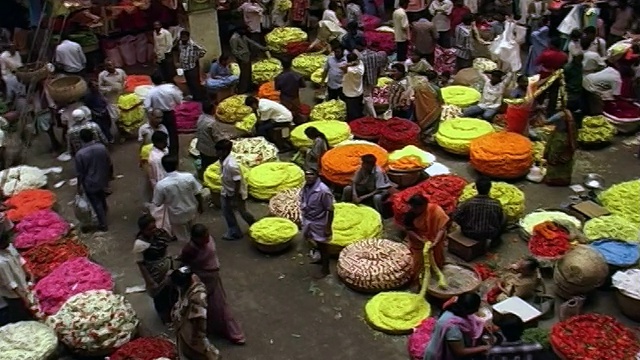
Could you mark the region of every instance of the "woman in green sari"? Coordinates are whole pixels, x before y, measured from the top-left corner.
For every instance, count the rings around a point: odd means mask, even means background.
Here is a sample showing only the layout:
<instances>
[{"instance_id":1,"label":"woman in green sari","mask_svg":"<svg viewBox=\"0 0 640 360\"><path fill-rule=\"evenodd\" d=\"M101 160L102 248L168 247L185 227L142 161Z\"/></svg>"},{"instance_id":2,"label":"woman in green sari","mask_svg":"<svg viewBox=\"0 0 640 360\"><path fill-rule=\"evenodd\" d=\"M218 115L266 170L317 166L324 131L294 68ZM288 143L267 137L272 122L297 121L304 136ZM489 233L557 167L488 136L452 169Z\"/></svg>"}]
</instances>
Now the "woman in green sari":
<instances>
[{"instance_id":1,"label":"woman in green sari","mask_svg":"<svg viewBox=\"0 0 640 360\"><path fill-rule=\"evenodd\" d=\"M554 186L567 186L571 184L572 175L574 160L574 156L577 146L577 135L575 123L572 115L570 111L565 109L550 117L547 122L555 125L555 129L548 139L544 152L544 159L546 160L547 170L544 181L547 185Z\"/></svg>"}]
</instances>

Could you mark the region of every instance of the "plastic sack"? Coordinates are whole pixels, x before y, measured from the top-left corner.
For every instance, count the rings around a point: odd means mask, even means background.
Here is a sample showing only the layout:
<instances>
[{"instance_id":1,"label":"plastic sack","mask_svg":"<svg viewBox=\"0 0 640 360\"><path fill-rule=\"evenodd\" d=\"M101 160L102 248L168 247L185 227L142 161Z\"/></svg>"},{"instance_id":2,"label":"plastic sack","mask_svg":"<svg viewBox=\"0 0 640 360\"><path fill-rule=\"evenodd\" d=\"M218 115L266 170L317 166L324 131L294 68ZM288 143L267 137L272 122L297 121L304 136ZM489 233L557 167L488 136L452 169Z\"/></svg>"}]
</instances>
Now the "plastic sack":
<instances>
[{"instance_id":1,"label":"plastic sack","mask_svg":"<svg viewBox=\"0 0 640 360\"><path fill-rule=\"evenodd\" d=\"M91 205L84 195L76 194L74 204L74 214L79 222L81 226L91 226L95 217L95 213Z\"/></svg>"},{"instance_id":2,"label":"plastic sack","mask_svg":"<svg viewBox=\"0 0 640 360\"><path fill-rule=\"evenodd\" d=\"M522 67L521 61L519 47L515 39L514 30L515 23L511 22L505 22L505 29L501 35L500 35L494 40L490 46L490 50L492 54L497 56L501 61L509 65L512 71L517 71Z\"/></svg>"},{"instance_id":3,"label":"plastic sack","mask_svg":"<svg viewBox=\"0 0 640 360\"><path fill-rule=\"evenodd\" d=\"M637 244L613 239L601 239L590 244L590 246L604 256L607 263L614 266L627 267L635 265L640 258L640 252Z\"/></svg>"},{"instance_id":4,"label":"plastic sack","mask_svg":"<svg viewBox=\"0 0 640 360\"><path fill-rule=\"evenodd\" d=\"M562 21L558 27L557 30L561 33L569 36L574 29L580 29L581 23L580 6L574 6L568 14Z\"/></svg>"}]
</instances>

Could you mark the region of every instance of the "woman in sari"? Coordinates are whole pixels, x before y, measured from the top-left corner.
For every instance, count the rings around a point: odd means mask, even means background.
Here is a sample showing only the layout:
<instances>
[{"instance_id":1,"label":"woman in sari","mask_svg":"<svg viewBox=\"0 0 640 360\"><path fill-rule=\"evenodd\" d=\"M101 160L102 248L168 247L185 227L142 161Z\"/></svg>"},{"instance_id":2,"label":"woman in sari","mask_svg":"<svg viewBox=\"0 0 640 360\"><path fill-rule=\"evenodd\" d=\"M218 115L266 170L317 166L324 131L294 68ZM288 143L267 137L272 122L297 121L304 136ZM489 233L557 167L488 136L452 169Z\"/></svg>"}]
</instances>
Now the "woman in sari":
<instances>
[{"instance_id":1,"label":"woman in sari","mask_svg":"<svg viewBox=\"0 0 640 360\"><path fill-rule=\"evenodd\" d=\"M99 73L98 78L98 85L100 90L106 99L108 104L108 111L112 121L117 122L119 118L119 110L117 104L118 98L123 92L127 75L122 69L116 67L110 59L105 60L105 70Z\"/></svg>"},{"instance_id":2,"label":"woman in sari","mask_svg":"<svg viewBox=\"0 0 640 360\"><path fill-rule=\"evenodd\" d=\"M574 156L577 146L577 134L573 117L570 111L565 109L548 118L547 122L555 125L555 129L548 139L544 152L544 159L546 160L547 170L544 181L547 185L556 186L567 186L571 184L572 173L574 161Z\"/></svg>"},{"instance_id":3,"label":"woman in sari","mask_svg":"<svg viewBox=\"0 0 640 360\"><path fill-rule=\"evenodd\" d=\"M427 199L420 194L416 194L407 201L410 208L404 218L404 229L406 229L409 246L413 259L413 271L414 281L418 280L420 275L423 271L424 265L423 251L425 243L429 241L433 243L432 250L434 261L437 267L442 269L445 258L445 236L450 221L448 216L441 207L436 204L429 203Z\"/></svg>"},{"instance_id":4,"label":"woman in sari","mask_svg":"<svg viewBox=\"0 0 640 360\"><path fill-rule=\"evenodd\" d=\"M138 223L139 231L134 242L133 253L141 257L136 261L144 281L148 294L152 297L156 311L164 324L168 324L171 319L171 310L177 300L177 294L176 290L170 283L168 276L169 272L174 269L172 257L167 256L167 251L168 243L173 240L170 234L164 230L156 227L155 220L152 216L147 214L138 219Z\"/></svg>"},{"instance_id":5,"label":"woman in sari","mask_svg":"<svg viewBox=\"0 0 640 360\"><path fill-rule=\"evenodd\" d=\"M484 330L484 322L474 314L479 310L481 299L479 295L475 293L469 292L463 294L444 305L444 311L438 319L435 326L434 331L428 343L425 351L424 360L450 360L466 358L480 355L488 351L492 347L489 345L477 345L478 341L481 337Z\"/></svg>"},{"instance_id":6,"label":"woman in sari","mask_svg":"<svg viewBox=\"0 0 640 360\"><path fill-rule=\"evenodd\" d=\"M319 171L321 162L321 158L326 151L329 150L330 146L328 140L325 135L316 128L312 126L305 129L305 135L312 141L312 145L306 154L305 159L305 169L313 169Z\"/></svg>"},{"instance_id":7,"label":"woman in sari","mask_svg":"<svg viewBox=\"0 0 640 360\"><path fill-rule=\"evenodd\" d=\"M207 328L207 332L220 334L236 344L241 345L245 343L245 336L239 324L234 318L226 299L226 294L220 276L219 271L220 265L214 241L211 237L207 228L201 224L194 224L191 230L191 241L184 246L179 258L181 262L189 266L192 270L205 285L207 294L206 301L208 305Z\"/></svg>"},{"instance_id":8,"label":"woman in sari","mask_svg":"<svg viewBox=\"0 0 640 360\"><path fill-rule=\"evenodd\" d=\"M208 308L206 288L205 286L189 267L185 266L171 273L170 277L172 284L180 291L179 299L172 311L172 319L174 323L177 339L176 339L178 354L182 355L191 360L219 360L221 357L218 349L210 343L207 337L207 328Z\"/></svg>"},{"instance_id":9,"label":"woman in sari","mask_svg":"<svg viewBox=\"0 0 640 360\"><path fill-rule=\"evenodd\" d=\"M436 83L438 76L435 71L426 71L426 78L422 76L409 76L409 82L414 91L414 120L420 127L424 136L427 132L424 131L433 126L441 116L443 102L440 88Z\"/></svg>"}]
</instances>

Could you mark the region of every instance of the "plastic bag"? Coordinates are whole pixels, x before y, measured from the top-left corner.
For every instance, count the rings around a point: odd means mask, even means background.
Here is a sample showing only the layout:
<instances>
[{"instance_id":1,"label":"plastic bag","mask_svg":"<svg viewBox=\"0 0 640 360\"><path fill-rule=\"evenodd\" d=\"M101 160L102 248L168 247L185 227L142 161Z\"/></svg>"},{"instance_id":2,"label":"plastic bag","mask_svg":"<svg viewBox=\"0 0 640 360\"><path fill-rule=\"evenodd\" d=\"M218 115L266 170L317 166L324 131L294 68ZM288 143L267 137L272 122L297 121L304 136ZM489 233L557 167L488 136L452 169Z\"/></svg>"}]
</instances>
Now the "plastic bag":
<instances>
[{"instance_id":1,"label":"plastic bag","mask_svg":"<svg viewBox=\"0 0 640 360\"><path fill-rule=\"evenodd\" d=\"M580 6L574 6L568 14L562 21L558 27L558 31L563 34L568 35L575 29L580 29L581 23Z\"/></svg>"},{"instance_id":2,"label":"plastic bag","mask_svg":"<svg viewBox=\"0 0 640 360\"><path fill-rule=\"evenodd\" d=\"M522 67L520 55L520 48L515 38L515 23L511 22L505 22L505 31L495 39L490 46L490 52L504 63L509 65L511 71L518 71Z\"/></svg>"},{"instance_id":3,"label":"plastic bag","mask_svg":"<svg viewBox=\"0 0 640 360\"><path fill-rule=\"evenodd\" d=\"M93 221L95 217L95 213L91 205L84 195L76 194L74 204L74 214L79 222L81 226L89 226L93 225Z\"/></svg>"}]
</instances>

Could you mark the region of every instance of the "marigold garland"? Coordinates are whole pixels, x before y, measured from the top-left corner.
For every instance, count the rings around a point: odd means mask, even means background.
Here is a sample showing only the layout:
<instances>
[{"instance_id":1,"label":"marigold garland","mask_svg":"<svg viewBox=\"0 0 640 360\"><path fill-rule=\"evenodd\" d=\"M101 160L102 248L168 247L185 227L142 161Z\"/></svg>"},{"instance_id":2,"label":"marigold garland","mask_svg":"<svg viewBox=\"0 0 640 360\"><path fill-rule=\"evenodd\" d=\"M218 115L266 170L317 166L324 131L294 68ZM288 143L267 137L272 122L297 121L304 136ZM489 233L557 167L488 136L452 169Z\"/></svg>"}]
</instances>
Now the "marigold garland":
<instances>
[{"instance_id":1,"label":"marigold garland","mask_svg":"<svg viewBox=\"0 0 640 360\"><path fill-rule=\"evenodd\" d=\"M64 238L55 242L41 244L30 249L21 254L25 262L25 266L28 271L34 278L37 281L48 275L59 266L63 263L74 258L85 257L89 256L89 251L87 247L79 241L75 236L71 238Z\"/></svg>"},{"instance_id":2,"label":"marigold garland","mask_svg":"<svg viewBox=\"0 0 640 360\"><path fill-rule=\"evenodd\" d=\"M295 164L287 162L281 162L276 161L261 164L251 169L248 174L247 181L249 194L253 197L260 200L268 200L279 192L288 189L301 187L304 182L304 171Z\"/></svg>"},{"instance_id":3,"label":"marigold garland","mask_svg":"<svg viewBox=\"0 0 640 360\"><path fill-rule=\"evenodd\" d=\"M178 360L178 355L175 344L168 339L159 337L140 337L125 344L115 352L109 356L109 360L156 360L161 359Z\"/></svg>"},{"instance_id":4,"label":"marigold garland","mask_svg":"<svg viewBox=\"0 0 640 360\"><path fill-rule=\"evenodd\" d=\"M503 179L513 179L521 177L527 174L533 162L533 143L527 138L518 134L510 132L500 132L485 135L471 141L470 146L470 163L474 169L483 174L493 177Z\"/></svg>"},{"instance_id":5,"label":"marigold garland","mask_svg":"<svg viewBox=\"0 0 640 360\"><path fill-rule=\"evenodd\" d=\"M408 145L418 145L419 143L420 127L416 123L406 119L398 118L393 118L386 121L385 124L380 133L379 145L389 151L399 150Z\"/></svg>"},{"instance_id":6,"label":"marigold garland","mask_svg":"<svg viewBox=\"0 0 640 360\"><path fill-rule=\"evenodd\" d=\"M460 117L445 121L440 123L435 138L436 142L445 150L454 154L461 155L468 155L471 141L481 136L491 133L495 131L491 123L483 120L472 118L464 118Z\"/></svg>"},{"instance_id":7,"label":"marigold garland","mask_svg":"<svg viewBox=\"0 0 640 360\"><path fill-rule=\"evenodd\" d=\"M504 182L493 182L489 195L493 199L499 201L502 206L504 214L509 222L513 222L520 218L524 215L525 205L525 196L524 192L515 186ZM477 195L475 184L471 183L464 188L459 198L459 202L463 202Z\"/></svg>"},{"instance_id":8,"label":"marigold garland","mask_svg":"<svg viewBox=\"0 0 640 360\"><path fill-rule=\"evenodd\" d=\"M393 161L389 161L388 166L390 170L410 170L423 169L427 166L427 162L425 164L419 156L412 155L408 155Z\"/></svg>"},{"instance_id":9,"label":"marigold garland","mask_svg":"<svg viewBox=\"0 0 640 360\"><path fill-rule=\"evenodd\" d=\"M14 222L18 222L30 214L40 210L49 209L53 207L56 201L56 195L52 192L48 190L38 189L32 189L30 190L24 190L16 194L7 200L4 204L10 209L6 211L7 218Z\"/></svg>"},{"instance_id":10,"label":"marigold garland","mask_svg":"<svg viewBox=\"0 0 640 360\"><path fill-rule=\"evenodd\" d=\"M261 85L259 88L257 96L260 98L263 98L279 102L280 100L280 92L275 89L275 85L274 81L270 81Z\"/></svg>"},{"instance_id":11,"label":"marigold garland","mask_svg":"<svg viewBox=\"0 0 640 360\"><path fill-rule=\"evenodd\" d=\"M250 226L249 230L249 234L252 239L258 243L268 245L275 245L284 243L292 240L298 232L298 226L292 221L284 218L276 217L264 217Z\"/></svg>"},{"instance_id":12,"label":"marigold garland","mask_svg":"<svg viewBox=\"0 0 640 360\"><path fill-rule=\"evenodd\" d=\"M409 209L407 202L414 195L419 194L427 198L429 202L441 206L446 213L451 214L455 209L460 195L467 182L464 178L454 175L439 175L430 178L412 187L403 190L392 195L390 199L394 215L394 220L399 224L403 223L405 215Z\"/></svg>"},{"instance_id":13,"label":"marigold garland","mask_svg":"<svg viewBox=\"0 0 640 360\"><path fill-rule=\"evenodd\" d=\"M377 165L384 169L386 167L388 159L388 153L382 148L374 144L352 144L350 145L338 146L326 152L323 156L321 164L321 174L328 180L335 184L343 186L347 185L352 182L354 175L361 165L361 156L370 154L375 156Z\"/></svg>"},{"instance_id":14,"label":"marigold garland","mask_svg":"<svg viewBox=\"0 0 640 360\"><path fill-rule=\"evenodd\" d=\"M312 144L312 140L307 137L304 130L309 127L314 127L324 134L327 138L331 147L335 146L351 137L351 131L349 126L350 125L343 121L330 120L328 121L312 121L296 126L292 131L290 135L290 139L293 145L298 148L309 148Z\"/></svg>"},{"instance_id":15,"label":"marigold garland","mask_svg":"<svg viewBox=\"0 0 640 360\"><path fill-rule=\"evenodd\" d=\"M378 139L386 121L384 120L372 117L363 117L354 120L349 123L349 126L354 137L364 139L366 140L371 139Z\"/></svg>"},{"instance_id":16,"label":"marigold garland","mask_svg":"<svg viewBox=\"0 0 640 360\"><path fill-rule=\"evenodd\" d=\"M371 238L377 238L382 230L382 219L379 213L372 208L364 205L357 205L350 203L336 203L334 206L334 219L332 225L332 236L330 242L333 245L344 247L358 241Z\"/></svg>"}]
</instances>

